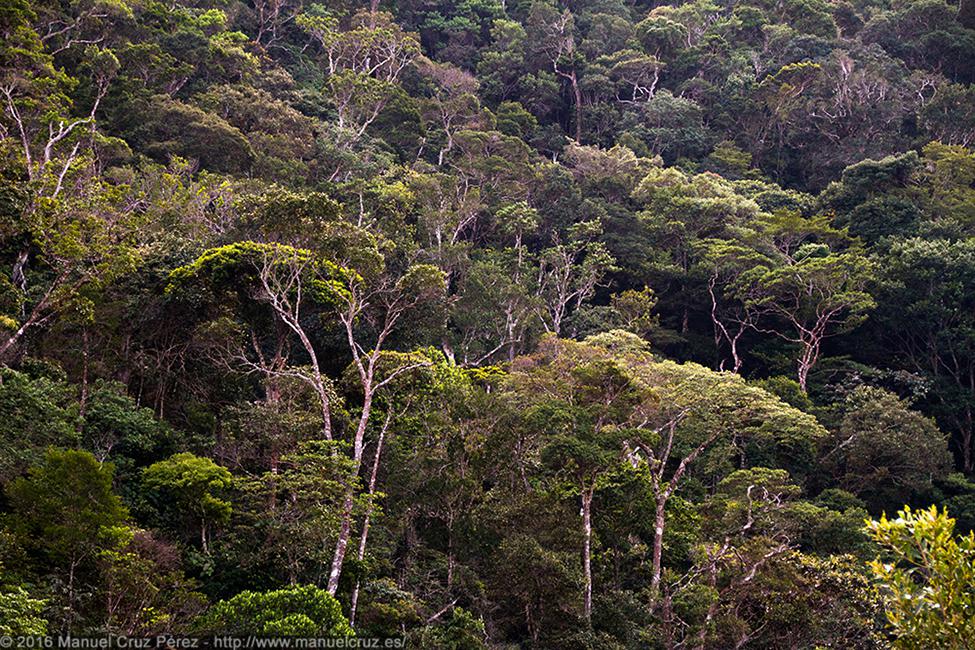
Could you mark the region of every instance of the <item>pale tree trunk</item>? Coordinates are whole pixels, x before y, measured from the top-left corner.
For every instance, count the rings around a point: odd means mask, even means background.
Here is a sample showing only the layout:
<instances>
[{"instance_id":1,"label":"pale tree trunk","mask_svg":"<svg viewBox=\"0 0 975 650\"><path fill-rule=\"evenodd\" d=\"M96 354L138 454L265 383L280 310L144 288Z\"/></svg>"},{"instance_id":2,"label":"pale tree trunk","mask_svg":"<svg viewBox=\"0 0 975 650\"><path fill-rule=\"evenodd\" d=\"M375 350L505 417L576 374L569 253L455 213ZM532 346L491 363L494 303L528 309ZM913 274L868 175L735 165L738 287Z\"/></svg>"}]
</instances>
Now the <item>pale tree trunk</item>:
<instances>
[{"instance_id":1,"label":"pale tree trunk","mask_svg":"<svg viewBox=\"0 0 975 650\"><path fill-rule=\"evenodd\" d=\"M374 497L384 440L391 420L392 412L390 412L380 432L377 442L376 450L372 466L368 488L368 493L370 501L366 511L360 536L357 558L361 564L365 556L373 506L371 499ZM356 617L358 596L360 591L360 582L357 578L351 598L349 622L354 628Z\"/></svg>"},{"instance_id":2,"label":"pale tree trunk","mask_svg":"<svg viewBox=\"0 0 975 650\"><path fill-rule=\"evenodd\" d=\"M575 70L571 72L565 72L559 69L557 63L553 63L553 68L556 74L569 81L573 96L574 106L573 126L574 134L574 138L577 143L581 144L582 128L582 106L583 100L580 86L578 82L578 76Z\"/></svg>"},{"instance_id":3,"label":"pale tree trunk","mask_svg":"<svg viewBox=\"0 0 975 650\"><path fill-rule=\"evenodd\" d=\"M354 503L354 483L350 482L347 488L343 508L341 522L335 548L327 586L328 592L333 595L337 592L340 577L351 533L352 520ZM352 476L357 476L361 465L364 434L371 414L372 398L372 389L367 389L363 406L353 445L353 469Z\"/></svg>"},{"instance_id":4,"label":"pale tree trunk","mask_svg":"<svg viewBox=\"0 0 975 650\"><path fill-rule=\"evenodd\" d=\"M973 429L975 429L975 422L973 422L973 414L972 409L969 405L965 412L965 423L962 428L962 446L963 468L967 474L971 474L975 466L972 455Z\"/></svg>"},{"instance_id":5,"label":"pale tree trunk","mask_svg":"<svg viewBox=\"0 0 975 650\"><path fill-rule=\"evenodd\" d=\"M377 300L378 296L362 293L354 286L344 310L339 316L345 328L347 342L363 391L363 404L353 442L353 459L352 478L357 477L362 466L363 442L370 420L374 398L377 392L398 376L411 370L431 365L428 361L419 361L399 366L378 382L375 375L384 345L400 318L411 305L400 300L402 296L396 296L387 301L381 323L371 351L367 353L356 339L355 328L357 320L363 315L371 300ZM337 592L338 586L351 533L355 491L354 482L350 482L346 489L340 525L327 585L328 592L333 595Z\"/></svg>"},{"instance_id":6,"label":"pale tree trunk","mask_svg":"<svg viewBox=\"0 0 975 650\"><path fill-rule=\"evenodd\" d=\"M327 590L329 594L334 596L337 591L348 543L351 532L351 514L354 502L351 490L347 492L343 505L343 510L341 523L329 575L327 586Z\"/></svg>"},{"instance_id":7,"label":"pale tree trunk","mask_svg":"<svg viewBox=\"0 0 975 650\"><path fill-rule=\"evenodd\" d=\"M820 340L816 339L808 341L802 341L803 348L802 353L797 361L797 368L798 382L803 393L807 392L808 377L809 373L818 360L820 345Z\"/></svg>"},{"instance_id":8,"label":"pale tree trunk","mask_svg":"<svg viewBox=\"0 0 975 650\"><path fill-rule=\"evenodd\" d=\"M11 282L22 294L26 295L27 289L26 269L29 258L30 249L26 247L19 252L11 273ZM22 302L20 310L20 314L21 318L26 317L25 306Z\"/></svg>"},{"instance_id":9,"label":"pale tree trunk","mask_svg":"<svg viewBox=\"0 0 975 650\"><path fill-rule=\"evenodd\" d=\"M655 595L660 587L662 567L662 546L665 523L665 512L666 498L662 495L657 497L654 526L654 533L652 555L652 571L651 590Z\"/></svg>"},{"instance_id":10,"label":"pale tree trunk","mask_svg":"<svg viewBox=\"0 0 975 650\"><path fill-rule=\"evenodd\" d=\"M583 533L584 545L583 558L584 580L584 617L587 623L591 621L592 599L591 545L592 539L591 510L591 506L593 495L593 488L589 487L584 489L581 496L582 502Z\"/></svg>"},{"instance_id":11,"label":"pale tree trunk","mask_svg":"<svg viewBox=\"0 0 975 650\"><path fill-rule=\"evenodd\" d=\"M79 404L79 413L80 419L83 423L86 414L89 392L89 364L90 348L89 331L87 325L82 329L82 373ZM84 425L79 423L79 427Z\"/></svg>"},{"instance_id":12,"label":"pale tree trunk","mask_svg":"<svg viewBox=\"0 0 975 650\"><path fill-rule=\"evenodd\" d=\"M4 359L10 351L24 335L29 327L30 323L24 323L11 335L2 343L0 343L0 359Z\"/></svg>"},{"instance_id":13,"label":"pale tree trunk","mask_svg":"<svg viewBox=\"0 0 975 650\"><path fill-rule=\"evenodd\" d=\"M453 586L455 562L454 551L454 516L452 512L448 518L447 535L447 586L449 590Z\"/></svg>"},{"instance_id":14,"label":"pale tree trunk","mask_svg":"<svg viewBox=\"0 0 975 650\"><path fill-rule=\"evenodd\" d=\"M67 591L68 608L64 631L68 633L72 632L72 627L75 615L75 575L77 566L80 562L80 558L72 557L69 565L69 569Z\"/></svg>"},{"instance_id":15,"label":"pale tree trunk","mask_svg":"<svg viewBox=\"0 0 975 650\"><path fill-rule=\"evenodd\" d=\"M571 32L572 15L567 8L554 24L549 26L550 32L549 37L554 38L554 43L547 49L554 73L569 81L572 91L575 105L574 128L575 140L581 144L582 119L581 115L582 103L582 95L577 73L574 69L569 72L564 71L559 68L559 60L566 55L573 55L575 48L574 37Z\"/></svg>"},{"instance_id":16,"label":"pale tree trunk","mask_svg":"<svg viewBox=\"0 0 975 650\"><path fill-rule=\"evenodd\" d=\"M323 435L326 440L332 440L331 409L331 399L325 377L322 371L313 343L301 323L303 294L303 283L302 274L305 270L302 262L296 259L292 261L266 254L261 267L258 268L263 294L260 298L269 305L283 325L289 329L296 335L309 358L311 373L301 378L311 386L319 398L323 423Z\"/></svg>"},{"instance_id":17,"label":"pale tree trunk","mask_svg":"<svg viewBox=\"0 0 975 650\"><path fill-rule=\"evenodd\" d=\"M732 359L732 372L737 373L741 370L742 360L738 350L738 344L752 320L747 313L739 319L730 319L737 323L737 331L731 332L718 314L718 303L715 288L718 276L713 273L708 282L708 287L711 303L711 317L714 329L714 339L718 361L718 371L725 371L726 360L721 350L721 341L726 341L729 347Z\"/></svg>"},{"instance_id":18,"label":"pale tree trunk","mask_svg":"<svg viewBox=\"0 0 975 650\"><path fill-rule=\"evenodd\" d=\"M675 647L674 634L674 618L672 595L668 589L662 599L662 617L663 641L665 650L671 650Z\"/></svg>"},{"instance_id":19,"label":"pale tree trunk","mask_svg":"<svg viewBox=\"0 0 975 650\"><path fill-rule=\"evenodd\" d=\"M720 430L714 431L692 451L681 459L669 480L665 481L664 473L672 452L678 424L687 414L687 410L678 414L661 429L667 428L667 435L662 439L663 449L659 455L649 446L641 445L642 449L647 453L650 466L650 478L655 504L654 536L652 554L651 591L653 600L659 604L662 576L662 555L663 539L666 523L666 504L679 487L681 481L689 467L721 434Z\"/></svg>"},{"instance_id":20,"label":"pale tree trunk","mask_svg":"<svg viewBox=\"0 0 975 650\"><path fill-rule=\"evenodd\" d=\"M582 140L582 110L583 100L576 72L572 71L570 78L570 82L573 91L575 104L574 126L575 132L575 138L576 142L581 144Z\"/></svg>"},{"instance_id":21,"label":"pale tree trunk","mask_svg":"<svg viewBox=\"0 0 975 650\"><path fill-rule=\"evenodd\" d=\"M28 316L18 329L7 338L0 346L0 360L4 360L30 328L42 326L53 315L49 310L51 298L56 289L60 289L65 283L67 273L61 272L52 282L43 296L33 308Z\"/></svg>"}]
</instances>

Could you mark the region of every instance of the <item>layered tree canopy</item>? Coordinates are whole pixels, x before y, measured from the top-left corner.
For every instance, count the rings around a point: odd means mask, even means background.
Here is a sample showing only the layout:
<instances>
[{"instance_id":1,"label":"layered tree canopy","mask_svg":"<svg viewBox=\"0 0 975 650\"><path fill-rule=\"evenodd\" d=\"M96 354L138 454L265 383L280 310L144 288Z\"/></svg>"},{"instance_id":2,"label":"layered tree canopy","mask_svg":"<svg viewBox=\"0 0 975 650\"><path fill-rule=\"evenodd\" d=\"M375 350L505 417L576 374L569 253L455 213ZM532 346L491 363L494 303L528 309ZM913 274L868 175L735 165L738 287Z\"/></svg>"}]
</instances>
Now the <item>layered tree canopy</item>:
<instances>
[{"instance_id":1,"label":"layered tree canopy","mask_svg":"<svg viewBox=\"0 0 975 650\"><path fill-rule=\"evenodd\" d=\"M975 476L975 3L938 0L673 0L370 0L6 0L0 7L0 635L198 634L402 638L420 648L963 648L970 644Z\"/></svg>"}]
</instances>

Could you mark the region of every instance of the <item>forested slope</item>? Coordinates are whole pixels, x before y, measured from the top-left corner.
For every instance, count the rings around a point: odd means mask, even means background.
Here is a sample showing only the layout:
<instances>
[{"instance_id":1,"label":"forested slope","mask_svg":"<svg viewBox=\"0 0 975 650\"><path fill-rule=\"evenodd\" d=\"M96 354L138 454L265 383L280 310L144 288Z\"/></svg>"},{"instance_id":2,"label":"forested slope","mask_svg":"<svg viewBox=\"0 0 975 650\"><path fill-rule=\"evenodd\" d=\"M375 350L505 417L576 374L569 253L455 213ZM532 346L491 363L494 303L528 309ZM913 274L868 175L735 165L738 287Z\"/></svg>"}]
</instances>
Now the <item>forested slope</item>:
<instances>
[{"instance_id":1,"label":"forested slope","mask_svg":"<svg viewBox=\"0 0 975 650\"><path fill-rule=\"evenodd\" d=\"M967 648L975 636L975 202L975 2L931 0L549 1L1 0L0 22L0 633L350 635L406 638L411 647L640 648Z\"/></svg>"}]
</instances>

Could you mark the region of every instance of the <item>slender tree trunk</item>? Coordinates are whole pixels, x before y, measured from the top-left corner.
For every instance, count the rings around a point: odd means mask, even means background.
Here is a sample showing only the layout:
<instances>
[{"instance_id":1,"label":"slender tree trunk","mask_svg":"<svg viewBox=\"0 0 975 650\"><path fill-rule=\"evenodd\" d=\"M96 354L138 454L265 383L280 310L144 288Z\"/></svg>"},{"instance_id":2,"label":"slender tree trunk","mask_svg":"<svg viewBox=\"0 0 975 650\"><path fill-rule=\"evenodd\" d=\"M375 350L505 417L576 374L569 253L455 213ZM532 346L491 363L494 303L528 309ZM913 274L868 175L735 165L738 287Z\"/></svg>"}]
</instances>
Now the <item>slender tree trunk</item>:
<instances>
[{"instance_id":1,"label":"slender tree trunk","mask_svg":"<svg viewBox=\"0 0 975 650\"><path fill-rule=\"evenodd\" d=\"M351 532L351 516L354 503L351 488L346 493L343 508L339 532L333 556L333 561L330 570L327 586L327 591L332 595L336 594L347 548Z\"/></svg>"},{"instance_id":2,"label":"slender tree trunk","mask_svg":"<svg viewBox=\"0 0 975 650\"><path fill-rule=\"evenodd\" d=\"M657 599L660 586L662 567L662 544L665 525L665 509L666 499L658 494L656 506L654 532L652 562L652 573L651 590L654 595L653 597Z\"/></svg>"},{"instance_id":3,"label":"slender tree trunk","mask_svg":"<svg viewBox=\"0 0 975 650\"><path fill-rule=\"evenodd\" d=\"M821 342L821 338L810 337L810 340L804 340L800 343L803 347L801 355L797 362L798 373L798 382L803 393L807 393L807 383L809 373L818 360Z\"/></svg>"},{"instance_id":4,"label":"slender tree trunk","mask_svg":"<svg viewBox=\"0 0 975 650\"><path fill-rule=\"evenodd\" d=\"M62 270L52 281L44 293L25 318L21 326L0 345L0 361L13 348L24 335L29 328L38 326L44 323L53 315L52 313L44 314L57 290L62 288L65 284L69 273ZM20 286L26 291L26 279L23 275L23 269L26 264L26 258L23 264L15 264L12 280L16 286ZM80 284L68 285L70 289L76 289ZM21 310L22 316L25 312L23 306Z\"/></svg>"},{"instance_id":5,"label":"slender tree trunk","mask_svg":"<svg viewBox=\"0 0 975 650\"><path fill-rule=\"evenodd\" d=\"M338 537L337 539L327 586L327 590L332 595L336 594L351 533L354 501L354 483L350 481L346 491ZM358 475L362 460L363 440L371 413L373 394L372 387L367 384L365 388L365 394L362 413L360 417L353 444L353 477Z\"/></svg>"},{"instance_id":6,"label":"slender tree trunk","mask_svg":"<svg viewBox=\"0 0 975 650\"><path fill-rule=\"evenodd\" d=\"M6 341L0 344L0 359L5 359L7 354L11 349L21 339L31 323L25 322L13 334L8 337Z\"/></svg>"},{"instance_id":7,"label":"slender tree trunk","mask_svg":"<svg viewBox=\"0 0 975 650\"><path fill-rule=\"evenodd\" d=\"M79 413L82 423L85 418L89 392L89 354L90 348L89 331L86 325L82 331L82 369L81 386L79 404Z\"/></svg>"},{"instance_id":8,"label":"slender tree trunk","mask_svg":"<svg viewBox=\"0 0 975 650\"><path fill-rule=\"evenodd\" d=\"M591 544L592 537L591 514L591 506L593 495L593 488L585 488L582 494L582 510L584 541L583 561L584 575L584 617L588 624L591 619L592 601Z\"/></svg>"},{"instance_id":9,"label":"slender tree trunk","mask_svg":"<svg viewBox=\"0 0 975 650\"><path fill-rule=\"evenodd\" d=\"M667 592L663 597L662 602L662 613L663 639L665 650L672 650L674 647L674 618L672 596L668 589Z\"/></svg>"},{"instance_id":10,"label":"slender tree trunk","mask_svg":"<svg viewBox=\"0 0 975 650\"><path fill-rule=\"evenodd\" d=\"M269 481L270 485L270 491L269 508L272 513L276 512L278 499L277 491L278 487L279 463L279 457L277 451L271 454L270 463L270 477Z\"/></svg>"},{"instance_id":11,"label":"slender tree trunk","mask_svg":"<svg viewBox=\"0 0 975 650\"><path fill-rule=\"evenodd\" d=\"M582 105L583 99L576 72L573 71L570 76L570 81L574 95L575 107L575 114L574 118L575 126L575 138L577 142L581 144L582 140Z\"/></svg>"},{"instance_id":12,"label":"slender tree trunk","mask_svg":"<svg viewBox=\"0 0 975 650\"><path fill-rule=\"evenodd\" d=\"M279 317L298 337L309 358L312 372L311 383L319 398L323 423L323 434L326 440L333 440L330 410L330 397L325 378L321 371L317 355L311 341L302 327L297 317L289 314L279 307L275 307ZM267 289L268 293L273 295L271 290Z\"/></svg>"},{"instance_id":13,"label":"slender tree trunk","mask_svg":"<svg viewBox=\"0 0 975 650\"><path fill-rule=\"evenodd\" d=\"M553 63L553 69L556 74L569 81L573 93L574 109L574 136L576 141L581 144L582 126L582 96L581 89L578 82L578 76L575 70L567 73L559 68L556 59Z\"/></svg>"},{"instance_id":14,"label":"slender tree trunk","mask_svg":"<svg viewBox=\"0 0 975 650\"><path fill-rule=\"evenodd\" d=\"M371 499L374 496L383 445L389 419L387 419L386 425L381 430L377 442L377 446L369 480L368 491L370 501L365 514L359 544L357 558L360 563L364 560L373 506ZM350 607L350 624L354 627L356 618L357 604L360 588L360 580L357 579L351 598Z\"/></svg>"},{"instance_id":15,"label":"slender tree trunk","mask_svg":"<svg viewBox=\"0 0 975 650\"><path fill-rule=\"evenodd\" d=\"M74 616L74 611L75 591L74 587L76 566L77 566L78 560L72 557L69 567L68 583L67 587L68 593L68 609L66 623L66 627L64 631L70 633L72 628Z\"/></svg>"},{"instance_id":16,"label":"slender tree trunk","mask_svg":"<svg viewBox=\"0 0 975 650\"><path fill-rule=\"evenodd\" d=\"M454 546L453 523L453 518L452 515L448 526L447 537L447 586L449 590L452 587L453 583L455 560L454 559Z\"/></svg>"},{"instance_id":17,"label":"slender tree trunk","mask_svg":"<svg viewBox=\"0 0 975 650\"><path fill-rule=\"evenodd\" d=\"M372 377L370 376L364 384L364 397L363 408L356 431L354 442L354 457L357 469L361 464L363 450L363 446L365 435L371 415L373 396Z\"/></svg>"},{"instance_id":18,"label":"slender tree trunk","mask_svg":"<svg viewBox=\"0 0 975 650\"><path fill-rule=\"evenodd\" d=\"M26 294L27 289L26 272L27 264L29 257L29 248L26 247L19 252L11 273L11 279L12 283L22 294ZM22 303L20 312L22 317L26 316L25 308L25 304Z\"/></svg>"},{"instance_id":19,"label":"slender tree trunk","mask_svg":"<svg viewBox=\"0 0 975 650\"><path fill-rule=\"evenodd\" d=\"M808 358L808 352L804 352L802 356L798 361L797 366L797 377L800 388L803 393L807 393L808 376L812 365Z\"/></svg>"},{"instance_id":20,"label":"slender tree trunk","mask_svg":"<svg viewBox=\"0 0 975 650\"><path fill-rule=\"evenodd\" d=\"M972 454L973 432L975 428L975 422L973 422L973 414L972 409L969 405L965 412L965 425L962 432L962 446L963 468L966 474L972 473L974 463Z\"/></svg>"},{"instance_id":21,"label":"slender tree trunk","mask_svg":"<svg viewBox=\"0 0 975 650\"><path fill-rule=\"evenodd\" d=\"M712 621L717 613L720 602L720 594L717 589L717 556L712 559L708 573L708 583L714 592L719 594L719 598L714 599L708 608L706 616L697 637L697 644L694 650L705 650L707 643L707 636L710 622Z\"/></svg>"},{"instance_id":22,"label":"slender tree trunk","mask_svg":"<svg viewBox=\"0 0 975 650\"><path fill-rule=\"evenodd\" d=\"M536 625L535 625L530 602L526 602L525 607L525 611L526 625L533 642L533 644L537 644L538 638L538 633Z\"/></svg>"}]
</instances>

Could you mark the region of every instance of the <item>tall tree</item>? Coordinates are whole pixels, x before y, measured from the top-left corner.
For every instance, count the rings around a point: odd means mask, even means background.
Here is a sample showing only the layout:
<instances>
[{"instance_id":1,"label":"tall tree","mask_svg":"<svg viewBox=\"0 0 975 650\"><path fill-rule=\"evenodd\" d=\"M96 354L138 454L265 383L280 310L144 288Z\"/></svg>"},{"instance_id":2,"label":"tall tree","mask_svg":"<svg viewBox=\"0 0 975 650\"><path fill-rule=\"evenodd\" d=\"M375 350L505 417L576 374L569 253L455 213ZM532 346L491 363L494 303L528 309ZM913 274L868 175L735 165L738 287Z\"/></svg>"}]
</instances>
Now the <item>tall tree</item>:
<instances>
[{"instance_id":1,"label":"tall tree","mask_svg":"<svg viewBox=\"0 0 975 650\"><path fill-rule=\"evenodd\" d=\"M6 488L13 510L12 529L22 536L26 547L37 553L45 570L57 570L66 583L65 603L60 623L62 632L74 631L79 615L79 595L92 589L97 578L96 563L101 552L119 547L128 539L128 511L112 489L113 465L98 463L90 453L83 451L50 449L42 463L31 470L27 477L15 479Z\"/></svg>"},{"instance_id":2,"label":"tall tree","mask_svg":"<svg viewBox=\"0 0 975 650\"><path fill-rule=\"evenodd\" d=\"M975 351L972 323L973 297L970 288L975 280L975 246L969 239L960 241L909 239L892 244L889 254L879 258L881 319L888 324L885 337L896 352L895 360L900 366L932 377L936 383L930 398L936 403L937 413L945 429L950 429L955 434L954 447L966 472L975 468Z\"/></svg>"}]
</instances>

